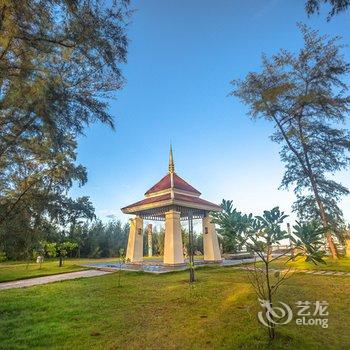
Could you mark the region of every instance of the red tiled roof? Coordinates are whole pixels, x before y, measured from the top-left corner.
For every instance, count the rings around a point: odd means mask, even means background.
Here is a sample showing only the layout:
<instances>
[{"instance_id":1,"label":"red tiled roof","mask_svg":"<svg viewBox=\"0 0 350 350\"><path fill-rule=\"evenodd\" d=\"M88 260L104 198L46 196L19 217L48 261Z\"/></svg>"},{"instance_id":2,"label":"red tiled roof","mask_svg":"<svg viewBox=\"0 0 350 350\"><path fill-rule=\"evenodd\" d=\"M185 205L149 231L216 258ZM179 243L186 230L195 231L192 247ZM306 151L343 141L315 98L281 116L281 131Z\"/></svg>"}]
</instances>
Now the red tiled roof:
<instances>
[{"instance_id":1,"label":"red tiled roof","mask_svg":"<svg viewBox=\"0 0 350 350\"><path fill-rule=\"evenodd\" d=\"M192 204L202 205L208 207L213 207L213 209L216 209L221 210L220 206L218 206L218 205L197 197L174 193L174 200L175 204L180 201L183 202L187 202L189 206ZM123 210L148 204L160 202L168 200L171 200L171 195L170 193L162 195L153 197L146 198L123 208L121 209Z\"/></svg>"},{"instance_id":2,"label":"red tiled roof","mask_svg":"<svg viewBox=\"0 0 350 350\"><path fill-rule=\"evenodd\" d=\"M186 191L198 195L202 194L175 173L173 175L174 184L174 188L176 189ZM165 176L157 183L146 192L145 195L164 190L172 188L171 187L171 183L170 174L168 174Z\"/></svg>"},{"instance_id":3,"label":"red tiled roof","mask_svg":"<svg viewBox=\"0 0 350 350\"><path fill-rule=\"evenodd\" d=\"M189 196L175 193L175 200L181 201L198 204L202 204L208 206L212 206L217 207L217 209L221 210L221 207L218 205L200 198L198 197Z\"/></svg>"},{"instance_id":4,"label":"red tiled roof","mask_svg":"<svg viewBox=\"0 0 350 350\"><path fill-rule=\"evenodd\" d=\"M144 199L129 205L123 208L122 209L122 210L130 208L137 206L159 202L166 200L170 200L171 199L171 195L170 193L159 196L146 198Z\"/></svg>"}]
</instances>

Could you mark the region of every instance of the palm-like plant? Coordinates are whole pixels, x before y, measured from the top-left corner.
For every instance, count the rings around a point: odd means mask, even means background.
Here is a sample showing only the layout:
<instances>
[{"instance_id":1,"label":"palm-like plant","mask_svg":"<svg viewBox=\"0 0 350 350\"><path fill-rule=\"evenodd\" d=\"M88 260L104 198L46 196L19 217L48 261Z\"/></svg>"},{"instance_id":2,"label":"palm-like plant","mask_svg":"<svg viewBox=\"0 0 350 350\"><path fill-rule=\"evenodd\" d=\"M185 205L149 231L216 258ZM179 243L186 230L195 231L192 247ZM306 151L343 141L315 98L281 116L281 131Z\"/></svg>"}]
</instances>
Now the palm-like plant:
<instances>
[{"instance_id":1,"label":"palm-like plant","mask_svg":"<svg viewBox=\"0 0 350 350\"><path fill-rule=\"evenodd\" d=\"M247 234L250 230L252 223L253 218L252 214L244 215L235 208L233 208L233 201L229 200L223 200L221 204L223 211L221 212L215 212L211 214L213 218L212 222L218 224L218 233L225 238L235 247L243 245Z\"/></svg>"},{"instance_id":2,"label":"palm-like plant","mask_svg":"<svg viewBox=\"0 0 350 350\"><path fill-rule=\"evenodd\" d=\"M287 232L281 229L281 224L289 216L280 211L279 207L275 207L269 211L264 211L262 216L256 216L253 225L254 230L252 235L253 239L256 231L256 236L264 243L264 247L266 252L266 258L268 261L272 259L272 244L278 244L283 239L287 238Z\"/></svg>"},{"instance_id":3,"label":"palm-like plant","mask_svg":"<svg viewBox=\"0 0 350 350\"><path fill-rule=\"evenodd\" d=\"M297 248L301 251L294 256L305 256L307 261L311 261L315 263L326 263L323 259L325 252L321 251L320 249L324 244L322 240L324 236L325 231L323 227L320 223L316 221L306 222L302 223L297 221L297 225L293 226L294 231L290 238L296 248Z\"/></svg>"},{"instance_id":4,"label":"palm-like plant","mask_svg":"<svg viewBox=\"0 0 350 350\"><path fill-rule=\"evenodd\" d=\"M249 274L250 280L259 298L265 301L264 305L268 306L266 311L269 316L269 326L268 330L270 339L275 339L275 325L273 321L274 315L270 313L273 301L273 297L279 287L285 280L291 276L290 269L282 272L277 272L271 273L270 264L274 261L291 252L292 248L285 252L272 257L272 245L279 245L282 240L290 238L294 244L295 247L300 249L300 253L296 254L306 256L306 261L319 262L323 262L322 258L322 254L319 250L322 243L320 240L321 236L324 232L321 226L316 223L302 224L298 223L294 228L294 236L287 233L280 227L288 216L277 207L263 212L262 216L245 215L233 208L232 201L223 200L221 206L224 211L217 213L213 213L213 222L219 225L219 234L229 237L239 245L246 245L248 249L256 254L261 260L263 264L262 268L255 263Z\"/></svg>"}]
</instances>

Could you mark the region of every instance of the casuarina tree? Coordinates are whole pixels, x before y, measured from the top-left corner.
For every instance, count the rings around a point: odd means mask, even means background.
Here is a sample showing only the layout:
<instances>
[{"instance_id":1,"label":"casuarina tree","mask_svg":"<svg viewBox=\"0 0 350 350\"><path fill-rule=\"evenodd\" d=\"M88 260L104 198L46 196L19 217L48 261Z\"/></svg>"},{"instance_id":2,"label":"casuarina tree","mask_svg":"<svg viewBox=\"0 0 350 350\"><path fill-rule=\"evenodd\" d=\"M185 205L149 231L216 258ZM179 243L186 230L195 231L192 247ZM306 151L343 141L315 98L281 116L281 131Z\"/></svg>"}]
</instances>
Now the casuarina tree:
<instances>
[{"instance_id":1,"label":"casuarina tree","mask_svg":"<svg viewBox=\"0 0 350 350\"><path fill-rule=\"evenodd\" d=\"M114 124L113 118L108 109L108 99L114 96L116 91L122 88L124 82L120 66L126 62L127 44L126 28L129 15L128 0L105 1L101 0L29 0L27 1L0 1L0 178L0 222L2 226L24 211L29 221L33 222L33 216L40 216L42 211L26 210L28 202L32 203L36 202L48 212L54 199L56 205L61 203L63 208L68 199L63 194L76 182L82 185L87 181L85 168L76 164L76 137L83 132L85 127L95 121L99 121L113 128Z\"/></svg>"},{"instance_id":2,"label":"casuarina tree","mask_svg":"<svg viewBox=\"0 0 350 350\"><path fill-rule=\"evenodd\" d=\"M349 167L350 136L348 131L341 127L349 111L350 99L345 79L350 70L350 66L341 54L343 46L339 44L339 38L330 38L299 24L304 41L304 46L297 54L283 50L269 58L263 55L261 72L250 72L244 79L232 81L234 89L231 94L237 97L249 107L249 115L253 118L262 118L272 123L275 130L271 139L281 145L280 156L286 168L281 187L286 188L293 187L296 195L296 201L293 206L293 210L298 213L301 220L320 220L324 228L329 248L333 257L337 258L337 254L331 233L342 220L342 213L337 203L341 197L348 194L348 189L333 179L332 174Z\"/></svg>"},{"instance_id":3,"label":"casuarina tree","mask_svg":"<svg viewBox=\"0 0 350 350\"><path fill-rule=\"evenodd\" d=\"M350 5L350 0L307 0L305 6L306 11L308 15L314 14L315 12L318 13L320 9L322 3L327 3L331 6L327 19L328 21L334 16L348 9Z\"/></svg>"}]
</instances>

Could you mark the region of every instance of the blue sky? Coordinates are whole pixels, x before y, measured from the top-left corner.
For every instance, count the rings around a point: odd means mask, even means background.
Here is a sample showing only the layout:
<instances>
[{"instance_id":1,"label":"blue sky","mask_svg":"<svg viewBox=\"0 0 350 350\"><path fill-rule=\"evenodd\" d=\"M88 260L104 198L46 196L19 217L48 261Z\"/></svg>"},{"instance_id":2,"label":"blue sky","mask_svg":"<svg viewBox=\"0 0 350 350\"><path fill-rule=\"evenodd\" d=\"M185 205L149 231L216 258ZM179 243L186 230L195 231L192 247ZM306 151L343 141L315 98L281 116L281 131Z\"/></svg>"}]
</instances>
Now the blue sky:
<instances>
[{"instance_id":1,"label":"blue sky","mask_svg":"<svg viewBox=\"0 0 350 350\"><path fill-rule=\"evenodd\" d=\"M283 173L283 168L278 155L279 147L268 139L274 127L265 121L252 121L246 115L246 107L237 100L227 96L231 88L229 82L233 79L243 77L250 71L259 70L262 52L270 55L282 48L294 51L301 47L302 40L295 23L300 21L329 35L342 35L344 43L350 43L349 13L339 15L327 23L325 13L308 18L304 12L304 0L146 0L131 3L136 10L128 31L130 40L128 62L123 71L127 83L124 89L116 94L116 101L111 102L110 109L115 118L116 126L115 133L99 123L88 128L85 137L79 138L78 161L87 167L89 180L85 187L71 189L72 196L89 195L96 209L96 214L104 220L111 214L125 222L129 217L121 213L120 208L142 198L145 191L166 174L170 139L173 145L176 172L200 191L203 198L220 203L222 198L231 199L240 210L257 214L278 205L289 214L294 197L292 192L278 190ZM350 198L346 198L340 205L347 219L350 220ZM350 187L349 171L336 176L345 185Z\"/></svg>"}]
</instances>

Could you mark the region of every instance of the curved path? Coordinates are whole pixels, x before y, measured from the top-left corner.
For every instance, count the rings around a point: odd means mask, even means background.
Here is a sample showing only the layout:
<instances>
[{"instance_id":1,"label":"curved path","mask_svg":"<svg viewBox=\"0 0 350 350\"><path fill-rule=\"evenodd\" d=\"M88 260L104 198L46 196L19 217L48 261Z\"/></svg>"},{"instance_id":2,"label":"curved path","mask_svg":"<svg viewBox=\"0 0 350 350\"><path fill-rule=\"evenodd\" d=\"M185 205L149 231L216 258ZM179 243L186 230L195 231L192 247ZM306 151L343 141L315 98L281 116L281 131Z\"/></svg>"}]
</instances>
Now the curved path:
<instances>
[{"instance_id":1,"label":"curved path","mask_svg":"<svg viewBox=\"0 0 350 350\"><path fill-rule=\"evenodd\" d=\"M14 281L4 282L0 283L0 291L8 289L29 287L39 285L55 282L67 280L71 280L81 278L92 277L99 276L111 273L116 271L116 269L102 270L90 269L92 270L86 270L74 272L59 274L20 280ZM302 270L294 269L290 272L299 273L305 273L315 275L324 275L343 276L350 277L350 272L333 271L307 270ZM250 266L232 266L242 263L242 261L232 261L230 262L226 261L226 263L222 263L222 266L231 266L235 269L248 270L255 269ZM282 269L272 269L269 271L273 272L278 271L282 272L287 271ZM250 262L248 258L243 262ZM162 273L170 271L164 271L160 272L155 273ZM184 270L188 267L183 267Z\"/></svg>"},{"instance_id":2,"label":"curved path","mask_svg":"<svg viewBox=\"0 0 350 350\"><path fill-rule=\"evenodd\" d=\"M15 288L31 287L32 286L50 283L60 281L82 278L99 276L107 274L112 272L97 270L85 270L82 271L67 273L53 275L33 278L14 281L4 282L0 283L0 290L3 290Z\"/></svg>"},{"instance_id":3,"label":"curved path","mask_svg":"<svg viewBox=\"0 0 350 350\"><path fill-rule=\"evenodd\" d=\"M330 276L328 275L339 276L345 276L349 277L350 276L350 272L339 271L333 270L321 270L301 269L293 269L293 268L289 270L287 269L280 269L270 268L269 271L272 272L284 272L289 271L293 273L304 273L314 275L325 275ZM254 267L248 266L241 266L237 267L232 267L236 269L247 270L254 270Z\"/></svg>"}]
</instances>

